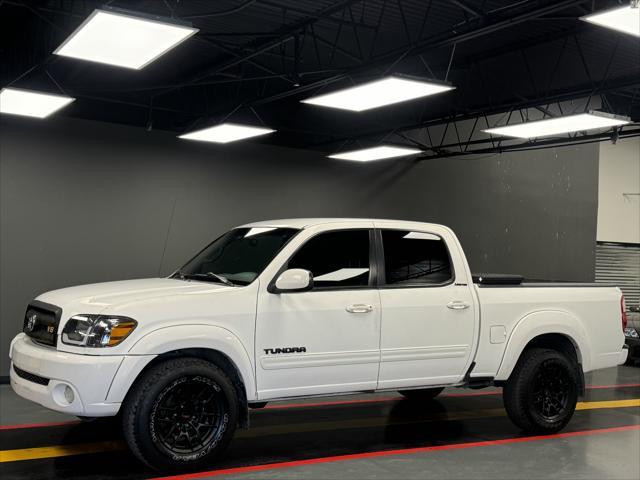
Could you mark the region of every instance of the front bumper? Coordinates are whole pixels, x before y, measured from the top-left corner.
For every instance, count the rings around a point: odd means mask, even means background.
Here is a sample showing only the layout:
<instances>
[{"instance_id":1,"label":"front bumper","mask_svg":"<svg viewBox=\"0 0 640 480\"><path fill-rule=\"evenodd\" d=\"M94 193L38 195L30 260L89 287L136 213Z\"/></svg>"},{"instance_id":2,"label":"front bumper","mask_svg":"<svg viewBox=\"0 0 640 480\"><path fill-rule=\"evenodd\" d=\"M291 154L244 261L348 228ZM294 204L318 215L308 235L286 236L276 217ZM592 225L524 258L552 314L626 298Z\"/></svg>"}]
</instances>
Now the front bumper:
<instances>
[{"instance_id":1,"label":"front bumper","mask_svg":"<svg viewBox=\"0 0 640 480\"><path fill-rule=\"evenodd\" d=\"M72 415L93 417L116 415L120 407L120 403L107 403L106 399L111 384L125 356L111 356L83 355L60 352L54 348L38 345L24 334L19 334L12 342L10 352L11 361L10 382L13 389L18 395L42 405L47 408ZM66 386L73 391L73 400L69 401L65 394Z\"/></svg>"}]
</instances>

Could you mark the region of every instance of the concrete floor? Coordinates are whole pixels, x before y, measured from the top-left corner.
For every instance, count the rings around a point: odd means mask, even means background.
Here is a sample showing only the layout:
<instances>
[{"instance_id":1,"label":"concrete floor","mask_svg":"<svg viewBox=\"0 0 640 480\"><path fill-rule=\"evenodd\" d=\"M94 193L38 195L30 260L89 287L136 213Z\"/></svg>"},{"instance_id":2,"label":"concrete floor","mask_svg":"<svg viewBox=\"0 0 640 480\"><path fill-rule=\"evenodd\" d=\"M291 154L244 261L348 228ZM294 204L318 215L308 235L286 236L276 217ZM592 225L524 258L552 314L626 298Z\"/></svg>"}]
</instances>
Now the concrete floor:
<instances>
[{"instance_id":1,"label":"concrete floor","mask_svg":"<svg viewBox=\"0 0 640 480\"><path fill-rule=\"evenodd\" d=\"M581 408L561 435L548 438L524 438L505 416L498 389L475 390L450 389L429 406L411 404L392 394L324 398L270 405L265 409L252 411L250 431L240 431L224 457L200 478L221 477L221 470L232 469L221 478L254 479L290 478L321 479L345 478L404 479L444 478L449 479L544 479L548 478L595 479L640 479L640 409L637 402L640 397L640 367L620 367L596 372L587 376L588 391ZM93 479L151 478L159 474L146 469L122 447L117 424L110 419L78 424L74 418L52 412L18 398L7 385L2 385L0 393L0 478L7 479L88 478ZM6 451L18 451L28 459L8 462ZM54 455L50 458L32 459L43 452ZM247 468L255 466L262 470L252 471Z\"/></svg>"}]
</instances>

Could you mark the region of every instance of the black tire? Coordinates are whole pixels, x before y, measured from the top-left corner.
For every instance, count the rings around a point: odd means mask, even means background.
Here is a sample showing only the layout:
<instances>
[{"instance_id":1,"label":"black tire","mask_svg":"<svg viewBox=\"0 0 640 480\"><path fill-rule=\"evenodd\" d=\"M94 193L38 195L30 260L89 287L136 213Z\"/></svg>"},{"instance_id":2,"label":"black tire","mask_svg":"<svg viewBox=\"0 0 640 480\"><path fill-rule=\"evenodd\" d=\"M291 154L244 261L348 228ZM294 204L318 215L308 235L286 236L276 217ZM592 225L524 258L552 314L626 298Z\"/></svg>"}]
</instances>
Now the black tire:
<instances>
[{"instance_id":1,"label":"black tire","mask_svg":"<svg viewBox=\"0 0 640 480\"><path fill-rule=\"evenodd\" d=\"M152 367L135 383L126 398L122 410L123 431L127 445L140 460L153 469L164 470L174 470L199 467L212 461L227 447L233 436L238 422L238 400L232 383L223 371L210 362L195 358L180 358L168 360Z\"/></svg>"},{"instance_id":2,"label":"black tire","mask_svg":"<svg viewBox=\"0 0 640 480\"><path fill-rule=\"evenodd\" d=\"M526 432L536 434L545 434L557 432L563 429L573 416L576 407L579 389L578 366L564 355L556 350L540 348L532 348L524 351L503 390L504 405L508 415L512 422Z\"/></svg>"},{"instance_id":3,"label":"black tire","mask_svg":"<svg viewBox=\"0 0 640 480\"><path fill-rule=\"evenodd\" d=\"M398 392L407 398L408 400L422 401L428 401L432 400L440 394L444 389L444 387L440 387L436 388L419 389L411 390L402 390Z\"/></svg>"}]
</instances>

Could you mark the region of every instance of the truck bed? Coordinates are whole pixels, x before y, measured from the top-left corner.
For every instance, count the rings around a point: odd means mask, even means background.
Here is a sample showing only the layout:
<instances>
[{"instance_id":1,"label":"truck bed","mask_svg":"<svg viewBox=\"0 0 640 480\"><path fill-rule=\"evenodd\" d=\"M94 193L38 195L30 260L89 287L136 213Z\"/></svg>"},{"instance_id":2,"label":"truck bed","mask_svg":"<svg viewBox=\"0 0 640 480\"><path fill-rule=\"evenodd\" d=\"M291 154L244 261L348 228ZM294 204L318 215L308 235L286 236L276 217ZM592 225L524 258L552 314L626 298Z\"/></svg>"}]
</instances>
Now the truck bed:
<instances>
[{"instance_id":1,"label":"truck bed","mask_svg":"<svg viewBox=\"0 0 640 480\"><path fill-rule=\"evenodd\" d=\"M540 334L550 331L560 332L573 339L578 339L573 343L579 353L579 360L585 371L615 366L624 341L621 325L620 303L621 293L617 287L593 283L538 282L530 283L526 282L501 284L495 283L473 283L480 307L480 329L476 365L471 376L493 376L504 359L510 358L510 353L506 351L506 344L515 345L510 341L518 338L519 331L527 330L531 336L539 330Z\"/></svg>"}]
</instances>

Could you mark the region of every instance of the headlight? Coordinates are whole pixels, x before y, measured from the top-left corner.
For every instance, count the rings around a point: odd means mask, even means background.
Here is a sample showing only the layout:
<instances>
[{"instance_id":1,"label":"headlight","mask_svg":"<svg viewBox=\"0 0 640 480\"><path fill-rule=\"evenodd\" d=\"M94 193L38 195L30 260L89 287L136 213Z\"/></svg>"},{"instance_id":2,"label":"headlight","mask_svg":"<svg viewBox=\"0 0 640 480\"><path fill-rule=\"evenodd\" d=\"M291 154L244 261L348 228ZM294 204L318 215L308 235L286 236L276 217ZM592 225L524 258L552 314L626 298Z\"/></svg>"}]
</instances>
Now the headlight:
<instances>
[{"instance_id":1,"label":"headlight","mask_svg":"<svg viewBox=\"0 0 640 480\"><path fill-rule=\"evenodd\" d=\"M629 327L628 327L624 329L624 333L625 337L638 339L639 337L640 339L638 332L635 328Z\"/></svg>"},{"instance_id":2,"label":"headlight","mask_svg":"<svg viewBox=\"0 0 640 480\"><path fill-rule=\"evenodd\" d=\"M67 322L62 333L62 339L63 343L71 345L90 347L108 347L118 345L135 329L137 322L131 318L105 315L83 315L75 315Z\"/></svg>"}]
</instances>

